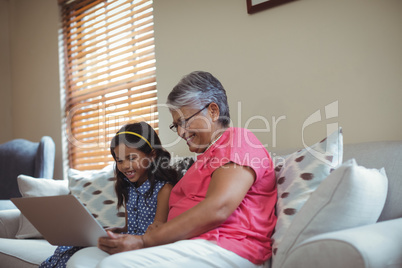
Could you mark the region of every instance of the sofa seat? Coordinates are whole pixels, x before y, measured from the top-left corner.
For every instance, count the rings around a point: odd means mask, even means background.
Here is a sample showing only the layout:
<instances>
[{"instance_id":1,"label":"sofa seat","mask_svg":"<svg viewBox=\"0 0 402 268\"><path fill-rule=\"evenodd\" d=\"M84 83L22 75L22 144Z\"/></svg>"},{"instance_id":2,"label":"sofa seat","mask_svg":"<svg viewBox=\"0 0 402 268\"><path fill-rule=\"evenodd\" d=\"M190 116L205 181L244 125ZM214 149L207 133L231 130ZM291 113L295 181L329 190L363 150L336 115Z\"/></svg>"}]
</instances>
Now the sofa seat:
<instances>
[{"instance_id":1,"label":"sofa seat","mask_svg":"<svg viewBox=\"0 0 402 268\"><path fill-rule=\"evenodd\" d=\"M12 239L0 238L0 251L2 255L0 267L8 268L15 267L37 267L41 263L47 258L52 255L56 248L57 247L50 244L45 240L41 239L24 239L23 243L18 239ZM23 266L20 265L23 263Z\"/></svg>"},{"instance_id":2,"label":"sofa seat","mask_svg":"<svg viewBox=\"0 0 402 268\"><path fill-rule=\"evenodd\" d=\"M0 254L1 258L0 265L1 268L27 267L36 267L52 254L57 247L52 245L43 239L15 239L15 236L18 230L20 217L20 211L17 209L0 211Z\"/></svg>"}]
</instances>

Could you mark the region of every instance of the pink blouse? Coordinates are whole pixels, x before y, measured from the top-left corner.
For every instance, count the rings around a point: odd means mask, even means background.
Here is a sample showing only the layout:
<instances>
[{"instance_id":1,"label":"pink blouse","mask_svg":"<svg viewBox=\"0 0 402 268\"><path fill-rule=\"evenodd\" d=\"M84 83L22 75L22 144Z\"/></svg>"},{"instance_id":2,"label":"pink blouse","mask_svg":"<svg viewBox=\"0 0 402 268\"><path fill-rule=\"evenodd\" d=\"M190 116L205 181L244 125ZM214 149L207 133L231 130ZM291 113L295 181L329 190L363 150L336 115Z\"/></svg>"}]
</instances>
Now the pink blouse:
<instances>
[{"instance_id":1,"label":"pink blouse","mask_svg":"<svg viewBox=\"0 0 402 268\"><path fill-rule=\"evenodd\" d=\"M255 181L239 206L225 222L218 227L192 239L203 239L213 241L218 245L235 253L247 259L256 264L260 264L271 257L271 237L276 223L275 208L277 197L275 175L271 158L268 152L252 132L241 128L228 128L218 140L202 154L198 155L196 161L172 190L169 201L169 211L168 220L172 219L196 205L205 198L213 172L218 168L230 162L243 166L251 167L256 175Z\"/></svg>"}]
</instances>

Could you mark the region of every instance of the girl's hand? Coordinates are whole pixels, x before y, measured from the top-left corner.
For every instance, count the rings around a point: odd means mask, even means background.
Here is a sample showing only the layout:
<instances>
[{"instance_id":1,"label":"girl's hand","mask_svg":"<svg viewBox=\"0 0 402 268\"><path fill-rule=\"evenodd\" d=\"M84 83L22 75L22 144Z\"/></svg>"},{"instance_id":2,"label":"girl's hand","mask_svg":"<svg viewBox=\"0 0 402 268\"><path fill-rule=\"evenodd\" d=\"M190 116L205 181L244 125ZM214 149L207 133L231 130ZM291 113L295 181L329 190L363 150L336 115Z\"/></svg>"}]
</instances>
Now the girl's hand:
<instances>
[{"instance_id":1,"label":"girl's hand","mask_svg":"<svg viewBox=\"0 0 402 268\"><path fill-rule=\"evenodd\" d=\"M103 237L99 238L98 243L98 247L102 250L110 254L113 254L127 251L139 249L144 248L144 244L143 237L141 236L125 234L117 234L107 230L108 237Z\"/></svg>"},{"instance_id":2,"label":"girl's hand","mask_svg":"<svg viewBox=\"0 0 402 268\"><path fill-rule=\"evenodd\" d=\"M125 229L125 227L112 227L108 228L105 228L106 231L108 231L119 234L126 232Z\"/></svg>"}]
</instances>

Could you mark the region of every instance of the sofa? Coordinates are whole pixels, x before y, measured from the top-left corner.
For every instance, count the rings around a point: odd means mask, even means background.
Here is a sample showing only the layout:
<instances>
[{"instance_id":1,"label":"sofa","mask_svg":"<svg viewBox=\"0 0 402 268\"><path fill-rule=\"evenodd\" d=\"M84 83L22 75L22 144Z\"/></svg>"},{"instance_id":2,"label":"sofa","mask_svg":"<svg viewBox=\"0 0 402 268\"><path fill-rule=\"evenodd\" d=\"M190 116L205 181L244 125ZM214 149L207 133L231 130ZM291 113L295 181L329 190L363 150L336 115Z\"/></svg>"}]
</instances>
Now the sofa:
<instances>
[{"instance_id":1,"label":"sofa","mask_svg":"<svg viewBox=\"0 0 402 268\"><path fill-rule=\"evenodd\" d=\"M53 179L53 175L55 155L55 145L53 139L48 136L43 136L39 142L34 142L24 139L15 139L7 142L0 145L0 210L16 208L9 199L13 197L20 197L21 195L18 189L17 181L16 179L18 175L23 174L39 178Z\"/></svg>"},{"instance_id":2,"label":"sofa","mask_svg":"<svg viewBox=\"0 0 402 268\"><path fill-rule=\"evenodd\" d=\"M303 181L310 183L321 176L322 180L309 190L303 204L298 208L279 208L284 202L279 198L289 197L290 192L281 192L286 186L285 177L296 170L293 164L283 165L291 160L299 165L297 170L307 169L309 165L301 163L308 158L302 153L309 153L317 159L319 150L313 146L298 151L290 150L275 152L273 156L278 183L278 228L273 235L275 257L265 264L274 268L297 267L349 267L353 268L364 267L402 267L402 141L369 142L343 145L341 133L338 133L337 142L330 144L330 137L316 143L330 151L332 144L336 155L322 154L329 168L326 172L302 172ZM0 211L0 267L35 267L54 252L55 247L40 238L32 239L16 239L20 221L20 214L18 210ZM282 232L279 227L285 220L281 219L281 214L294 217ZM350 181L351 176L357 180L358 189L352 189L354 181ZM317 198L325 199L324 205L318 205ZM331 164L335 157L339 162L336 166ZM324 191L329 188L336 189L330 194ZM330 213L323 216L322 212L329 209ZM350 199L353 195L357 200ZM281 240L280 246L276 240ZM315 162L314 169L318 170Z\"/></svg>"}]
</instances>

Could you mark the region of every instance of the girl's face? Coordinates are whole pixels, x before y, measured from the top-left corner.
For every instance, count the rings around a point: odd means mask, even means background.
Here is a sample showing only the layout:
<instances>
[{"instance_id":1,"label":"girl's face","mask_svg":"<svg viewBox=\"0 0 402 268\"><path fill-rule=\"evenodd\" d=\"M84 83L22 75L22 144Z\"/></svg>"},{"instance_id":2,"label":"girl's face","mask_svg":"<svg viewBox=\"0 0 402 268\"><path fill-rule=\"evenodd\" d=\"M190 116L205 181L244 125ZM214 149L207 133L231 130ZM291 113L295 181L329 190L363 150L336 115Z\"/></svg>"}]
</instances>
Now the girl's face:
<instances>
[{"instance_id":1,"label":"girl's face","mask_svg":"<svg viewBox=\"0 0 402 268\"><path fill-rule=\"evenodd\" d=\"M114 151L116 158L117 169L125 175L129 181L137 184L137 187L141 186L147 179L147 170L150 166L153 159L141 151L134 148L129 147L123 143L121 143L115 147Z\"/></svg>"}]
</instances>

